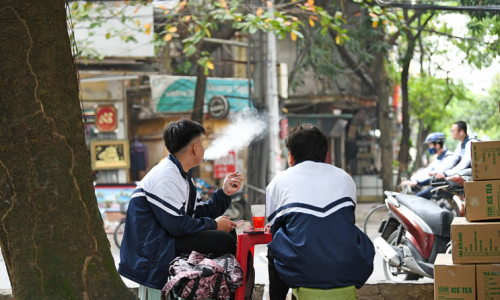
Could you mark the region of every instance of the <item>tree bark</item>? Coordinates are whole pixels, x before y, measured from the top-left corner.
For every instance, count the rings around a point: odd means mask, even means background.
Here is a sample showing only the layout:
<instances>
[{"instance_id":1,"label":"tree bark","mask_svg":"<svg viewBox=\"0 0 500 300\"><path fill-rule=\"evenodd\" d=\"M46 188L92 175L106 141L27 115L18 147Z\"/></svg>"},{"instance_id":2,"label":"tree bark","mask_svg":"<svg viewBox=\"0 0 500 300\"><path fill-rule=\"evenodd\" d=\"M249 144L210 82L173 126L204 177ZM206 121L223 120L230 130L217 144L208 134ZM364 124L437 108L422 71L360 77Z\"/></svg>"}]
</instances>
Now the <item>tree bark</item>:
<instances>
[{"instance_id":1,"label":"tree bark","mask_svg":"<svg viewBox=\"0 0 500 300\"><path fill-rule=\"evenodd\" d=\"M196 75L197 77L195 95L195 100L193 105L193 109L191 117L192 120L202 124L203 120L203 108L204 110L207 76L204 72L204 68L198 65L197 61L200 56L194 56L192 61L196 66ZM212 36L217 39L229 39L238 31L229 24L225 23L219 25L219 30L213 33ZM221 44L201 42L200 45L200 53L204 51L211 53L217 49L221 46Z\"/></svg>"},{"instance_id":2,"label":"tree bark","mask_svg":"<svg viewBox=\"0 0 500 300\"><path fill-rule=\"evenodd\" d=\"M84 130L78 92L78 83L67 31L65 4L64 0L10 1L1 0L0 5L0 215L0 243L15 299L136 299L126 287L117 272L111 255L109 242L104 231L93 187L89 157L84 137Z\"/></svg>"},{"instance_id":3,"label":"tree bark","mask_svg":"<svg viewBox=\"0 0 500 300\"><path fill-rule=\"evenodd\" d=\"M203 112L205 100L206 87L207 77L204 72L204 68L197 64L197 76L195 92L195 96L191 118L194 121L200 123L198 124L203 124ZM193 168L193 177L200 177L200 168L201 167L197 166Z\"/></svg>"},{"instance_id":4,"label":"tree bark","mask_svg":"<svg viewBox=\"0 0 500 300\"><path fill-rule=\"evenodd\" d=\"M399 184L403 175L407 172L409 161L409 155L410 141L409 141L411 130L409 123L410 118L409 111L409 99L408 90L409 68L413 57L417 39L419 39L421 33L421 29L414 37L410 29L406 29L406 36L408 47L403 60L403 66L401 76L402 102L402 116L403 118L402 123L403 127L399 153L398 157L399 165L397 184ZM425 27L434 14L433 13L424 23L422 27ZM407 25L412 22L407 21Z\"/></svg>"},{"instance_id":5,"label":"tree bark","mask_svg":"<svg viewBox=\"0 0 500 300\"><path fill-rule=\"evenodd\" d=\"M193 109L191 117L192 120L202 124L203 120L203 113L205 97L207 77L204 72L204 68L198 64L197 69L197 76L194 102Z\"/></svg>"},{"instance_id":6,"label":"tree bark","mask_svg":"<svg viewBox=\"0 0 500 300\"><path fill-rule=\"evenodd\" d=\"M409 161L408 162L409 152L409 139L411 130L409 124L409 102L408 87L409 69L414 52L415 44L415 40L413 36L409 30L407 30L407 38L408 46L407 50L403 59L403 64L401 76L402 102L402 126L403 124L402 135L400 145L400 149L398 157L399 165L397 184L400 184L401 178L407 170Z\"/></svg>"},{"instance_id":7,"label":"tree bark","mask_svg":"<svg viewBox=\"0 0 500 300\"><path fill-rule=\"evenodd\" d=\"M422 167L423 165L422 158L424 150L423 143L425 138L424 125L424 119L422 118L418 120L419 126L417 142L416 148L417 150L415 165L414 170L415 171Z\"/></svg>"},{"instance_id":8,"label":"tree bark","mask_svg":"<svg viewBox=\"0 0 500 300\"><path fill-rule=\"evenodd\" d=\"M378 109L379 129L381 133L379 140L379 144L381 151L383 190L386 191L393 191L393 149L392 138L393 134L392 121L392 110L388 103L389 95L387 76L384 62L386 55L385 51L382 51L376 54L374 59L372 62L372 70L374 85L378 99Z\"/></svg>"}]
</instances>

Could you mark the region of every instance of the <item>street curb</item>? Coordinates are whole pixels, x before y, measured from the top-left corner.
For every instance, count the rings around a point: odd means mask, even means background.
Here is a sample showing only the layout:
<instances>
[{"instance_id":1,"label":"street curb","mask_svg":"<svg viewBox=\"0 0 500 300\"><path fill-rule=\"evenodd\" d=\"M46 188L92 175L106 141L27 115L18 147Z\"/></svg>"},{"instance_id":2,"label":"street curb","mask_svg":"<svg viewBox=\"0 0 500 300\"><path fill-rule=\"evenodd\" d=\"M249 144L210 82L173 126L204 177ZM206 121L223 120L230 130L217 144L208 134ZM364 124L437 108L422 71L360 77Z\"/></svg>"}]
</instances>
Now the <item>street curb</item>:
<instances>
[{"instance_id":1,"label":"street curb","mask_svg":"<svg viewBox=\"0 0 500 300\"><path fill-rule=\"evenodd\" d=\"M381 281L379 282L367 283L362 288L357 291L358 300L411 300L415 299L424 300L430 300L434 299L434 283L403 282L397 282ZM264 287L262 284L257 284L252 296L252 300L262 300ZM9 289L0 290L0 299L14 299ZM130 287L131 292L138 297L138 287Z\"/></svg>"}]
</instances>

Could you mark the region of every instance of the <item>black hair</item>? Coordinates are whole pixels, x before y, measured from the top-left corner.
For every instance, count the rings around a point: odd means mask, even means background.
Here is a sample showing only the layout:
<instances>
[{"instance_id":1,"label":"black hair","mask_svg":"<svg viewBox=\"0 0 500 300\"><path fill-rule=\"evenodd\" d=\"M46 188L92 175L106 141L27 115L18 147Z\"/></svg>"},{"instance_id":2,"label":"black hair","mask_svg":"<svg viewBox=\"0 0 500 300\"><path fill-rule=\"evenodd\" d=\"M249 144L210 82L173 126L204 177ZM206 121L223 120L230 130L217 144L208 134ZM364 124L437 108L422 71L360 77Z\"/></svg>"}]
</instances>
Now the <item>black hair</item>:
<instances>
[{"instance_id":1,"label":"black hair","mask_svg":"<svg viewBox=\"0 0 500 300\"><path fill-rule=\"evenodd\" d=\"M453 124L457 125L459 131L462 130L463 130L466 135L467 133L467 124L463 121L458 121Z\"/></svg>"},{"instance_id":2,"label":"black hair","mask_svg":"<svg viewBox=\"0 0 500 300\"><path fill-rule=\"evenodd\" d=\"M188 119L182 118L177 121L171 122L165 127L163 135L164 142L166 147L170 153L174 154L178 152L188 145L191 141L206 132L204 127L200 124Z\"/></svg>"},{"instance_id":3,"label":"black hair","mask_svg":"<svg viewBox=\"0 0 500 300\"><path fill-rule=\"evenodd\" d=\"M292 155L294 159L295 163L297 163L308 160L325 162L328 151L328 141L324 133L317 127L311 124L306 123L293 127L289 127L285 141L285 145Z\"/></svg>"}]
</instances>

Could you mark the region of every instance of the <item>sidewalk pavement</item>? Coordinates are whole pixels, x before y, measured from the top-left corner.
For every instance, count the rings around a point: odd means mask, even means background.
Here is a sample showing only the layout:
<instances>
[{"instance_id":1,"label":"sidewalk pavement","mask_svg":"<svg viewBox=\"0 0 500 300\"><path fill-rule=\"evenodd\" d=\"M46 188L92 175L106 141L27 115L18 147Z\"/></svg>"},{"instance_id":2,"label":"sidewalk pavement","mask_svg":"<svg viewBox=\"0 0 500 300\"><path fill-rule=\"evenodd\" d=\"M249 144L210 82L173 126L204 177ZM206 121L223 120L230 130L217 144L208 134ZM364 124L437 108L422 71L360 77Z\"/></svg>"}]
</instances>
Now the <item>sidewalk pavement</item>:
<instances>
[{"instance_id":1,"label":"sidewalk pavement","mask_svg":"<svg viewBox=\"0 0 500 300\"><path fill-rule=\"evenodd\" d=\"M254 260L256 273L256 283L264 284L268 282L267 267L267 261L265 261L265 255L267 252L267 245L258 245L255 250L256 256ZM358 203L356 210L356 225L362 229L364 219L370 210L381 203ZM4 260L2 256L0 256L0 289L9 289L11 288ZM112 230L109 230L107 235L111 246L111 251L117 268L120 260L119 249L116 245L113 238ZM250 221L245 221L244 224L237 227L237 233L240 233L251 225ZM139 285L123 277L122 278L127 286L132 287L136 287ZM382 219L373 218L374 219L370 221L374 227L379 225ZM374 274L378 274L382 270L377 270L382 266L376 263Z\"/></svg>"}]
</instances>

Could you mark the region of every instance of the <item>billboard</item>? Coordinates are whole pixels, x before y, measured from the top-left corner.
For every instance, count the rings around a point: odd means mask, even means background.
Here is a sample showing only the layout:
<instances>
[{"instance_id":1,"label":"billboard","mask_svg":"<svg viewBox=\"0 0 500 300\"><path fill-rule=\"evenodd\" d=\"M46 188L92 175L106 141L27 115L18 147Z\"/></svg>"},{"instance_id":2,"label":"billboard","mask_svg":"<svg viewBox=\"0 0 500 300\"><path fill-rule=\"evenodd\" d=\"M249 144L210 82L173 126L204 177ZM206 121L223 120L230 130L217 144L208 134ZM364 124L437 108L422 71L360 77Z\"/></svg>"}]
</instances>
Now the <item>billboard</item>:
<instances>
[{"instance_id":1,"label":"billboard","mask_svg":"<svg viewBox=\"0 0 500 300\"><path fill-rule=\"evenodd\" d=\"M153 106L154 112L189 112L193 109L196 83L196 77L191 76L152 75L150 78ZM254 106L249 99L249 84L251 84L248 79L230 78L221 78L209 77L207 81L204 112L208 112L207 105L212 96L221 95L229 100L230 111L237 111Z\"/></svg>"},{"instance_id":2,"label":"billboard","mask_svg":"<svg viewBox=\"0 0 500 300\"><path fill-rule=\"evenodd\" d=\"M214 160L214 178L219 179L225 178L225 177L231 173L237 172L236 171L236 165L237 161L236 159L236 155L234 151L230 151L227 156L222 157Z\"/></svg>"}]
</instances>

